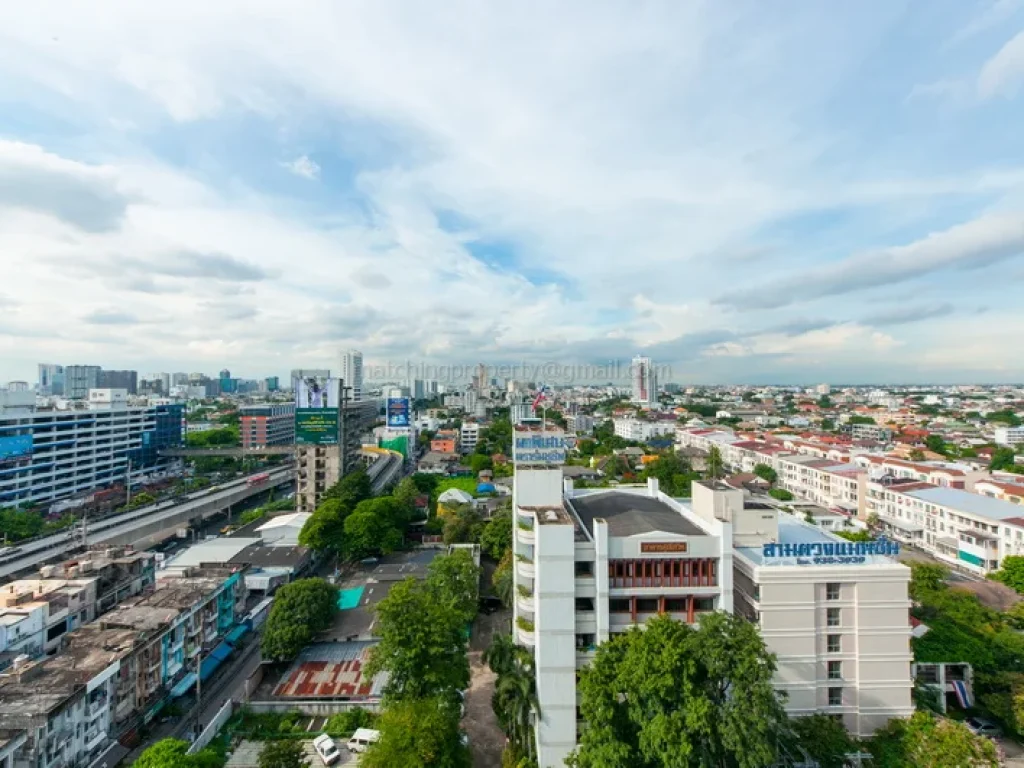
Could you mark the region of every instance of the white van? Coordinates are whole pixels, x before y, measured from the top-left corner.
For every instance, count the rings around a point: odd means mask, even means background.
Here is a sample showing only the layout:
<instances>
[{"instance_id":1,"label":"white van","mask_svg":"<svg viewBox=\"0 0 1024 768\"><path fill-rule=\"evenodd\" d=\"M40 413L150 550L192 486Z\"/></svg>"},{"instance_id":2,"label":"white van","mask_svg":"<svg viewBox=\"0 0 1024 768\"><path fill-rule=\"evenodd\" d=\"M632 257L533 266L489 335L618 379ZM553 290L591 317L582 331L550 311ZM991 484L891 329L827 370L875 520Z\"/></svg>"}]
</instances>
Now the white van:
<instances>
[{"instance_id":1,"label":"white van","mask_svg":"<svg viewBox=\"0 0 1024 768\"><path fill-rule=\"evenodd\" d=\"M371 744L379 741L380 735L376 729L358 728L353 735L348 741L346 745L349 750L353 752L365 752Z\"/></svg>"},{"instance_id":2,"label":"white van","mask_svg":"<svg viewBox=\"0 0 1024 768\"><path fill-rule=\"evenodd\" d=\"M326 734L322 734L313 740L313 746L325 766L329 766L338 761L340 757L340 753L337 748L332 738Z\"/></svg>"}]
</instances>

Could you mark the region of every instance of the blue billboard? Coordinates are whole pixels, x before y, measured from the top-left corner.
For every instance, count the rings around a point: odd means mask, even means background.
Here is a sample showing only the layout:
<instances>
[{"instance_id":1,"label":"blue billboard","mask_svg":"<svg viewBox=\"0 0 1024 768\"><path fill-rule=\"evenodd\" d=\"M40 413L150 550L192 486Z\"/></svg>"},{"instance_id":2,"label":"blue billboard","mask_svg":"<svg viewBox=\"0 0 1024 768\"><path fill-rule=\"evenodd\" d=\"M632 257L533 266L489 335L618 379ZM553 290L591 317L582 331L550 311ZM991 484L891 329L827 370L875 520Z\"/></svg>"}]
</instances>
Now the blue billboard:
<instances>
[{"instance_id":1,"label":"blue billboard","mask_svg":"<svg viewBox=\"0 0 1024 768\"><path fill-rule=\"evenodd\" d=\"M33 439L31 435L17 435L19 436L0 437L0 463L6 462L30 455L33 450Z\"/></svg>"},{"instance_id":2,"label":"blue billboard","mask_svg":"<svg viewBox=\"0 0 1024 768\"><path fill-rule=\"evenodd\" d=\"M388 398L386 405L386 423L387 427L410 427L410 399L406 397L400 397L398 398Z\"/></svg>"}]
</instances>

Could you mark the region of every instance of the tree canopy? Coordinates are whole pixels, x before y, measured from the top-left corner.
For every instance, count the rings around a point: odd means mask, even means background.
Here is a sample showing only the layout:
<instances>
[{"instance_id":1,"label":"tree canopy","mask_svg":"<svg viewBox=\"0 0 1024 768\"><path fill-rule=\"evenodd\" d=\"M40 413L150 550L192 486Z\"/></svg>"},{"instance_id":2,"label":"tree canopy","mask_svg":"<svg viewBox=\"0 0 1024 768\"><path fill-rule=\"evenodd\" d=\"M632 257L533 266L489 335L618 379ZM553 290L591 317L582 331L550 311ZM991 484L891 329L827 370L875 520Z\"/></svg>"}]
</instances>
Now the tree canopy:
<instances>
[{"instance_id":1,"label":"tree canopy","mask_svg":"<svg viewBox=\"0 0 1024 768\"><path fill-rule=\"evenodd\" d=\"M1024 556L1014 555L1003 557L999 571L991 575L992 579L1000 582L1013 589L1019 594L1024 595Z\"/></svg>"},{"instance_id":2,"label":"tree canopy","mask_svg":"<svg viewBox=\"0 0 1024 768\"><path fill-rule=\"evenodd\" d=\"M437 698L418 698L392 703L383 710L376 723L381 738L367 750L360 761L361 768L468 768L471 763L469 752L461 740L457 713L443 701Z\"/></svg>"},{"instance_id":3,"label":"tree canopy","mask_svg":"<svg viewBox=\"0 0 1024 768\"><path fill-rule=\"evenodd\" d=\"M753 473L770 484L774 486L778 479L777 471L769 465L764 463L757 463L753 469Z\"/></svg>"},{"instance_id":4,"label":"tree canopy","mask_svg":"<svg viewBox=\"0 0 1024 768\"><path fill-rule=\"evenodd\" d=\"M989 467L990 471L999 471L1009 469L1015 467L1015 453L1013 448L1007 447L1000 447L993 451Z\"/></svg>"},{"instance_id":5,"label":"tree canopy","mask_svg":"<svg viewBox=\"0 0 1024 768\"><path fill-rule=\"evenodd\" d=\"M504 555L512 546L512 512L510 508L504 507L499 510L491 520L487 522L480 534L480 543L482 551L496 561L500 561Z\"/></svg>"},{"instance_id":6,"label":"tree canopy","mask_svg":"<svg viewBox=\"0 0 1024 768\"><path fill-rule=\"evenodd\" d=\"M407 512L399 501L390 496L386 496L361 501L344 521L345 552L355 560L371 554L387 554L399 548L402 544L404 528L408 521Z\"/></svg>"},{"instance_id":7,"label":"tree canopy","mask_svg":"<svg viewBox=\"0 0 1024 768\"><path fill-rule=\"evenodd\" d=\"M995 768L999 763L994 742L984 737L974 735L961 723L945 718L940 718L931 713L918 711L908 719L897 718L892 720L868 741L867 748L874 758L876 768L949 768L953 766L991 766Z\"/></svg>"},{"instance_id":8,"label":"tree canopy","mask_svg":"<svg viewBox=\"0 0 1024 768\"><path fill-rule=\"evenodd\" d=\"M664 766L732 766L754 768L770 764L777 753L776 738L787 719L771 680L776 666L755 626L744 619L722 613L705 615L697 629L662 615L648 622L645 629L634 628L599 646L593 664L580 672L581 711L589 726L583 731L575 761L579 768L660 768Z\"/></svg>"},{"instance_id":9,"label":"tree canopy","mask_svg":"<svg viewBox=\"0 0 1024 768\"><path fill-rule=\"evenodd\" d=\"M258 758L258 768L309 768L309 761L305 759L302 743L295 740L285 739L287 740L268 741L264 743Z\"/></svg>"},{"instance_id":10,"label":"tree canopy","mask_svg":"<svg viewBox=\"0 0 1024 768\"><path fill-rule=\"evenodd\" d=\"M338 609L338 589L321 578L307 578L284 585L278 589L262 635L261 648L264 658L275 661L292 659L322 631L330 626Z\"/></svg>"},{"instance_id":11,"label":"tree canopy","mask_svg":"<svg viewBox=\"0 0 1024 768\"><path fill-rule=\"evenodd\" d=\"M132 764L133 768L212 768L220 763L216 753L208 748L200 751L193 755L188 755L189 743L180 739L166 738L155 743L141 753L138 759Z\"/></svg>"},{"instance_id":12,"label":"tree canopy","mask_svg":"<svg viewBox=\"0 0 1024 768\"><path fill-rule=\"evenodd\" d=\"M688 461L675 452L672 451L659 455L657 459L648 463L645 467L641 479L657 478L660 490L670 496L679 497L689 497L691 492L691 483L699 478L698 474L694 473Z\"/></svg>"}]
</instances>

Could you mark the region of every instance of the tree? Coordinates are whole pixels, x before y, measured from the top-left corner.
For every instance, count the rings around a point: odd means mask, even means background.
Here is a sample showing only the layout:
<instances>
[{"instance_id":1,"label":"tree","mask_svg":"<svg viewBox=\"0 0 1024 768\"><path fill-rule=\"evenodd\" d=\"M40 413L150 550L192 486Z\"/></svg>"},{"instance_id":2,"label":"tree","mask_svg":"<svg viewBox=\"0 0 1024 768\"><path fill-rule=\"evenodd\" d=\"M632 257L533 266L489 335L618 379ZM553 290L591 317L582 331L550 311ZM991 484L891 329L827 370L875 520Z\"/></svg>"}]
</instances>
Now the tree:
<instances>
[{"instance_id":1,"label":"tree","mask_svg":"<svg viewBox=\"0 0 1024 768\"><path fill-rule=\"evenodd\" d=\"M304 757L304 751L301 742L294 740L265 741L259 755L258 762L259 768L309 768L309 763Z\"/></svg>"},{"instance_id":2,"label":"tree","mask_svg":"<svg viewBox=\"0 0 1024 768\"><path fill-rule=\"evenodd\" d=\"M382 640L373 649L364 673L368 679L385 670L390 673L384 694L387 698L394 700L446 695L465 688L469 681L469 669L466 653L465 616L447 602L428 584L410 578L395 585L384 599L375 606L376 622L375 632Z\"/></svg>"},{"instance_id":3,"label":"tree","mask_svg":"<svg viewBox=\"0 0 1024 768\"><path fill-rule=\"evenodd\" d=\"M449 555L435 558L428 566L427 585L434 591L436 598L459 614L464 624L471 623L477 612L480 574L482 570L475 565L469 551L463 549L456 551Z\"/></svg>"},{"instance_id":4,"label":"tree","mask_svg":"<svg viewBox=\"0 0 1024 768\"><path fill-rule=\"evenodd\" d=\"M1003 557L1000 570L990 576L992 579L1000 582L1013 589L1019 594L1024 595L1024 556L1014 555Z\"/></svg>"},{"instance_id":5,"label":"tree","mask_svg":"<svg viewBox=\"0 0 1024 768\"><path fill-rule=\"evenodd\" d=\"M428 473L415 473L409 477L416 486L420 493L430 494L435 490L440 480L436 474Z\"/></svg>"},{"instance_id":6,"label":"tree","mask_svg":"<svg viewBox=\"0 0 1024 768\"><path fill-rule=\"evenodd\" d=\"M833 419L826 418L821 420L820 425L821 430L828 432L835 430L835 423Z\"/></svg>"},{"instance_id":7,"label":"tree","mask_svg":"<svg viewBox=\"0 0 1024 768\"><path fill-rule=\"evenodd\" d=\"M914 448L909 453L909 461L923 461L925 458L925 454L920 449Z\"/></svg>"},{"instance_id":8,"label":"tree","mask_svg":"<svg viewBox=\"0 0 1024 768\"><path fill-rule=\"evenodd\" d=\"M835 531L834 533L838 536L852 542L870 542L875 540L871 533L865 530L857 530L855 531Z\"/></svg>"},{"instance_id":9,"label":"tree","mask_svg":"<svg viewBox=\"0 0 1024 768\"><path fill-rule=\"evenodd\" d=\"M709 478L716 479L722 476L724 467L720 449L716 446L711 446L706 462L706 473Z\"/></svg>"},{"instance_id":10,"label":"tree","mask_svg":"<svg viewBox=\"0 0 1024 768\"><path fill-rule=\"evenodd\" d=\"M261 648L264 658L275 661L292 659L322 631L330 626L338 609L338 589L321 578L306 578L279 587L262 635Z\"/></svg>"},{"instance_id":11,"label":"tree","mask_svg":"<svg viewBox=\"0 0 1024 768\"><path fill-rule=\"evenodd\" d=\"M830 397L826 395L822 395L817 402L818 407L824 409L828 409L833 407L833 402Z\"/></svg>"},{"instance_id":12,"label":"tree","mask_svg":"<svg viewBox=\"0 0 1024 768\"><path fill-rule=\"evenodd\" d=\"M929 434L924 441L927 449L932 452L944 455L948 452L948 447L941 435L935 434Z\"/></svg>"},{"instance_id":13,"label":"tree","mask_svg":"<svg viewBox=\"0 0 1024 768\"><path fill-rule=\"evenodd\" d=\"M417 515L416 501L422 495L414 480L410 477L405 477L399 482L392 495L395 500L405 511L406 518L410 520L414 519Z\"/></svg>"},{"instance_id":14,"label":"tree","mask_svg":"<svg viewBox=\"0 0 1024 768\"><path fill-rule=\"evenodd\" d=\"M480 536L480 543L482 551L496 561L500 561L504 555L512 546L512 511L508 508L502 508L495 515L484 527Z\"/></svg>"},{"instance_id":15,"label":"tree","mask_svg":"<svg viewBox=\"0 0 1024 768\"><path fill-rule=\"evenodd\" d=\"M490 455L475 453L469 457L469 465L474 473L477 474L482 471L493 469L493 461ZM480 445L477 446L479 449Z\"/></svg>"},{"instance_id":16,"label":"tree","mask_svg":"<svg viewBox=\"0 0 1024 768\"><path fill-rule=\"evenodd\" d=\"M467 543L478 539L482 532L483 522L472 504L460 504L450 508L450 513L444 517L443 540L445 544Z\"/></svg>"},{"instance_id":17,"label":"tree","mask_svg":"<svg viewBox=\"0 0 1024 768\"><path fill-rule=\"evenodd\" d=\"M778 479L777 471L769 465L763 463L759 463L754 466L753 470L754 474L763 479L772 486L774 486Z\"/></svg>"},{"instance_id":18,"label":"tree","mask_svg":"<svg viewBox=\"0 0 1024 768\"><path fill-rule=\"evenodd\" d=\"M848 733L838 718L823 714L816 714L811 716L795 718L792 722L792 728L798 744L813 758L819 763L820 768L846 768L846 754L857 751L858 747L857 743Z\"/></svg>"},{"instance_id":19,"label":"tree","mask_svg":"<svg viewBox=\"0 0 1024 768\"><path fill-rule=\"evenodd\" d=\"M693 473L689 462L673 451L659 456L657 459L647 464L641 478L645 480L652 477L658 479L660 490L671 496L690 496L690 483L700 477Z\"/></svg>"},{"instance_id":20,"label":"tree","mask_svg":"<svg viewBox=\"0 0 1024 768\"><path fill-rule=\"evenodd\" d=\"M210 749L204 749L193 755L188 754L189 745L187 741L171 738L165 738L157 742L142 752L138 759L132 764L133 768L209 768L219 763L216 753Z\"/></svg>"},{"instance_id":21,"label":"tree","mask_svg":"<svg viewBox=\"0 0 1024 768\"><path fill-rule=\"evenodd\" d=\"M1008 447L1002 447L997 449L993 452L989 467L989 471L998 471L1010 469L1015 466L1015 454L1013 449Z\"/></svg>"},{"instance_id":22,"label":"tree","mask_svg":"<svg viewBox=\"0 0 1024 768\"><path fill-rule=\"evenodd\" d=\"M492 705L500 725L507 735L513 755L532 759L535 751L532 729L533 721L541 715L536 689L536 676L532 652L515 644L511 636L502 634L494 637L491 645L484 654L484 660L497 675Z\"/></svg>"},{"instance_id":23,"label":"tree","mask_svg":"<svg viewBox=\"0 0 1024 768\"><path fill-rule=\"evenodd\" d=\"M780 501L791 501L794 499L794 495L788 490L780 488L773 488L768 491L770 497Z\"/></svg>"},{"instance_id":24,"label":"tree","mask_svg":"<svg viewBox=\"0 0 1024 768\"><path fill-rule=\"evenodd\" d=\"M344 476L323 494L322 500L333 498L337 498L350 508L354 508L358 503L373 497L372 483L365 469L359 468Z\"/></svg>"},{"instance_id":25,"label":"tree","mask_svg":"<svg viewBox=\"0 0 1024 768\"><path fill-rule=\"evenodd\" d=\"M919 601L926 593L936 591L945 587L945 582L950 574L949 569L941 565L917 561L913 561L909 564L911 569L911 579L909 587L910 596L914 599Z\"/></svg>"},{"instance_id":26,"label":"tree","mask_svg":"<svg viewBox=\"0 0 1024 768\"><path fill-rule=\"evenodd\" d=\"M307 520L300 531L298 539L299 544L322 553L339 553L343 551L345 539L344 530L344 523L352 510L339 497L332 497L321 501L321 503Z\"/></svg>"},{"instance_id":27,"label":"tree","mask_svg":"<svg viewBox=\"0 0 1024 768\"><path fill-rule=\"evenodd\" d=\"M376 724L381 738L365 752L359 764L363 768L466 768L471 764L469 752L461 739L457 714L442 701L436 698L419 698L393 703L384 709Z\"/></svg>"},{"instance_id":28,"label":"tree","mask_svg":"<svg viewBox=\"0 0 1024 768\"><path fill-rule=\"evenodd\" d=\"M592 665L580 672L581 711L589 726L582 734L575 761L578 768L656 768L662 766L727 766L754 768L771 764L776 755L778 734L785 726L786 716L772 682L775 660L767 650L756 626L742 618L722 613L704 615L697 629L662 615L648 622L645 629L634 628L599 646Z\"/></svg>"},{"instance_id":29,"label":"tree","mask_svg":"<svg viewBox=\"0 0 1024 768\"><path fill-rule=\"evenodd\" d=\"M345 550L352 558L357 559L376 553L387 554L399 548L402 544L404 526L409 521L401 504L392 497L386 496L362 500L344 522Z\"/></svg>"},{"instance_id":30,"label":"tree","mask_svg":"<svg viewBox=\"0 0 1024 768\"><path fill-rule=\"evenodd\" d=\"M892 720L868 741L867 748L874 758L876 768L949 768L953 766L990 766L994 768L999 765L995 743L986 738L972 734L963 724L925 712L917 712L908 719L897 718Z\"/></svg>"},{"instance_id":31,"label":"tree","mask_svg":"<svg viewBox=\"0 0 1024 768\"><path fill-rule=\"evenodd\" d=\"M513 583L514 583L512 570L513 564L513 554L510 547L505 553L494 572L491 580L495 594L503 603L507 607L511 606L513 594Z\"/></svg>"}]
</instances>

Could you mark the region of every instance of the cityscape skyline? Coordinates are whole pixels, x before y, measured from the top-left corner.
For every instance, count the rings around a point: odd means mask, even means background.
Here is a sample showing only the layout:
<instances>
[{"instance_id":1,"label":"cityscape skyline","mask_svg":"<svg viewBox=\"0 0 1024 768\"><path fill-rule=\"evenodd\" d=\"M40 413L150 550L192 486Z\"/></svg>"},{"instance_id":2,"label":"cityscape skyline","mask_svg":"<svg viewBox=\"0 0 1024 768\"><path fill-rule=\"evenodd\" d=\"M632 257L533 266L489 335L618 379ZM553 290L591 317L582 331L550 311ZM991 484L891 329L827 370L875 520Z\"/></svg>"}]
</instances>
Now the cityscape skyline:
<instances>
[{"instance_id":1,"label":"cityscape skyline","mask_svg":"<svg viewBox=\"0 0 1024 768\"><path fill-rule=\"evenodd\" d=\"M0 196L0 249L17 263L16 278L0 289L0 352L7 378L26 379L40 360L103 361L115 369L168 370L229 368L249 377L301 365L336 365L336 349L361 348L378 359L465 362L530 358L584 363L639 354L671 364L681 381L1010 381L1022 379L1024 315L1004 298L1024 281L1024 150L1011 127L1020 121L1024 8L1005 3L956 3L937 16L924 6L896 12L882 2L780 15L762 4L662 7L637 19L629 8L578 3L535 11L524 36L511 8L474 12L471 28L459 6L410 12L309 2L300 14L271 6L258 10L185 2L167 6L154 26L151 4L116 3L117 24L102 23L87 9L24 8L0 33L7 56L0 69L7 107L0 123L0 174L13 181ZM329 30L355 30L361 43L338 46ZM557 52L572 38L572 67ZM273 52L254 41L275 39Z\"/></svg>"}]
</instances>

